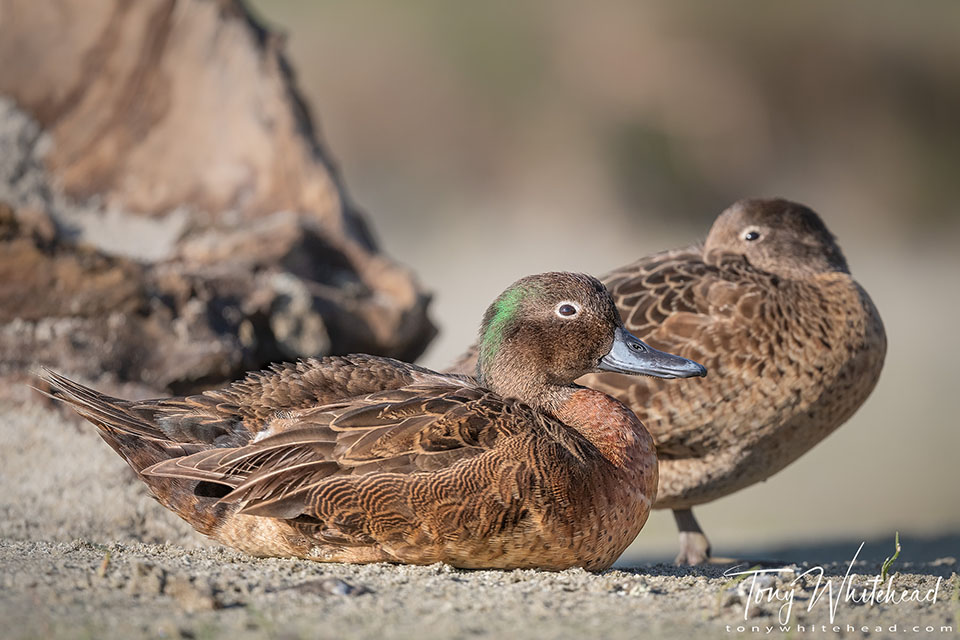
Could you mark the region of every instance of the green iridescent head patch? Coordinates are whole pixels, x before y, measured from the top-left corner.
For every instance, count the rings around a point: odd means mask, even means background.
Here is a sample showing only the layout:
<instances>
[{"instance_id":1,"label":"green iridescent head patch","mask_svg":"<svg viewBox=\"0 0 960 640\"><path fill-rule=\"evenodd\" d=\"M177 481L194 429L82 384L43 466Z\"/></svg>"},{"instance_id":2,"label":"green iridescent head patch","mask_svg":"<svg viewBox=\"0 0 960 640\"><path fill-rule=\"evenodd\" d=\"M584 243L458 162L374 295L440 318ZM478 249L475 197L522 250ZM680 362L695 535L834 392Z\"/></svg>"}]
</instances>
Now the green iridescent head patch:
<instances>
[{"instance_id":1,"label":"green iridescent head patch","mask_svg":"<svg viewBox=\"0 0 960 640\"><path fill-rule=\"evenodd\" d=\"M521 302L531 291L531 287L524 285L517 285L506 291L494 302L488 314L480 344L480 358L485 359L493 357L499 348L503 341L505 330L515 316Z\"/></svg>"}]
</instances>

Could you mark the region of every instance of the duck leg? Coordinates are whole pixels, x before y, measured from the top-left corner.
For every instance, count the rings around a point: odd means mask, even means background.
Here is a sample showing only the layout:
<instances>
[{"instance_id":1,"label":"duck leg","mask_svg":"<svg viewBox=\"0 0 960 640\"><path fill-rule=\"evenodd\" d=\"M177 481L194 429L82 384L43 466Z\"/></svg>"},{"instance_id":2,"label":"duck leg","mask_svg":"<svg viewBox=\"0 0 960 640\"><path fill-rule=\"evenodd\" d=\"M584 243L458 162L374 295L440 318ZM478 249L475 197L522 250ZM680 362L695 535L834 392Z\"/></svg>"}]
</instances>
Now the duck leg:
<instances>
[{"instance_id":1,"label":"duck leg","mask_svg":"<svg viewBox=\"0 0 960 640\"><path fill-rule=\"evenodd\" d=\"M679 531L680 551L674 562L679 565L696 565L704 563L710 559L711 551L710 544L695 518L691 509L673 509L674 518Z\"/></svg>"}]
</instances>

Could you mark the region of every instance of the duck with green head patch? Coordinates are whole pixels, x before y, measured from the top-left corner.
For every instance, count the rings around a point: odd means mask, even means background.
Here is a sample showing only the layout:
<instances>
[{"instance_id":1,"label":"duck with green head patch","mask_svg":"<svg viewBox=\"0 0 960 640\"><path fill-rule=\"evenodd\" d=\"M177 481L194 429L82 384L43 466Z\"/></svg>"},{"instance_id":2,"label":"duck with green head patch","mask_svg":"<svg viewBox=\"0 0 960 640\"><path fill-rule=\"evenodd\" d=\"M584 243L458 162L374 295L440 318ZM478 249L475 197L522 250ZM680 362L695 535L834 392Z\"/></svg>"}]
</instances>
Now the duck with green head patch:
<instances>
[{"instance_id":1,"label":"duck with green head patch","mask_svg":"<svg viewBox=\"0 0 960 640\"><path fill-rule=\"evenodd\" d=\"M572 384L575 379L595 370L669 377L705 376L705 368L692 361L655 350L626 332L610 295L598 280L581 274L550 273L524 278L505 291L486 312L480 332L481 353L476 376L443 374L386 358L361 355L327 358L277 366L216 391L192 397L130 402L105 396L53 373L44 376L51 392L100 428L100 435L131 465L158 500L212 539L256 555L301 557L322 561L355 562L447 563L464 568L604 568L610 566L641 529L656 498L658 470L652 438L631 411L610 396Z\"/></svg>"}]
</instances>

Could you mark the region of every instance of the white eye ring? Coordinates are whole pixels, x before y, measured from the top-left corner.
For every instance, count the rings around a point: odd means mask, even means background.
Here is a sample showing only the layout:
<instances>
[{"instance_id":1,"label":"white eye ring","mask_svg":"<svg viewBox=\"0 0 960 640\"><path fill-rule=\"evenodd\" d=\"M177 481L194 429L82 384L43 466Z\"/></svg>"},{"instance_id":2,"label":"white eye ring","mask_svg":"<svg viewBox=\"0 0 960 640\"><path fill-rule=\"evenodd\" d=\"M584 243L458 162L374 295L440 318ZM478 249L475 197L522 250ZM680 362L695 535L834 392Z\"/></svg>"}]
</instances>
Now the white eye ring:
<instances>
[{"instance_id":1,"label":"white eye ring","mask_svg":"<svg viewBox=\"0 0 960 640\"><path fill-rule=\"evenodd\" d=\"M555 307L555 314L562 319L567 320L576 317L581 310L580 305L572 301L562 301ZM572 308L572 313L567 307Z\"/></svg>"}]
</instances>

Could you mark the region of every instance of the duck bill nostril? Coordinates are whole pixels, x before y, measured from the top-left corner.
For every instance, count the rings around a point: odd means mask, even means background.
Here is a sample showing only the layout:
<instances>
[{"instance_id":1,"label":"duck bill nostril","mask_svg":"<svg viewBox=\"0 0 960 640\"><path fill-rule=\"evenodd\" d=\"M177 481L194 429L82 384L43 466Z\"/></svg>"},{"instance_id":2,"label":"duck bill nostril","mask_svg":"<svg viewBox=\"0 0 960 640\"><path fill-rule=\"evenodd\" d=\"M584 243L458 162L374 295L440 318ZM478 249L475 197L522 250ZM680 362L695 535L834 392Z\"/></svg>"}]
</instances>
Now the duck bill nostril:
<instances>
[{"instance_id":1,"label":"duck bill nostril","mask_svg":"<svg viewBox=\"0 0 960 640\"><path fill-rule=\"evenodd\" d=\"M614 342L610 351L600 359L598 366L600 370L633 375L645 375L663 378L679 378L702 377L707 374L706 368L694 361L654 349L619 326L615 332Z\"/></svg>"}]
</instances>

